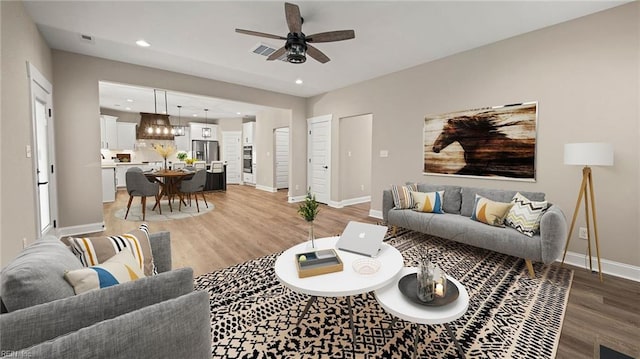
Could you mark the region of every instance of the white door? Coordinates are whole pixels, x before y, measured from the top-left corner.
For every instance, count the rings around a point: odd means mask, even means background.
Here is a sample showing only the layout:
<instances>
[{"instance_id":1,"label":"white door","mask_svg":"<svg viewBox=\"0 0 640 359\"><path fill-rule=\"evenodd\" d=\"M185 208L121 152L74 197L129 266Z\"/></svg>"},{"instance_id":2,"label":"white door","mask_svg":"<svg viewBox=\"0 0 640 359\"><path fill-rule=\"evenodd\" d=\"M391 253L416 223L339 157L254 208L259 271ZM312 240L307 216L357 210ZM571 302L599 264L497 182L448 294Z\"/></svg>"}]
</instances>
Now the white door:
<instances>
[{"instance_id":1,"label":"white door","mask_svg":"<svg viewBox=\"0 0 640 359\"><path fill-rule=\"evenodd\" d=\"M275 163L275 175L276 189L282 189L289 188L289 127L285 128L279 128L275 130L275 157L274 155Z\"/></svg>"},{"instance_id":2,"label":"white door","mask_svg":"<svg viewBox=\"0 0 640 359\"><path fill-rule=\"evenodd\" d=\"M242 135L240 131L222 131L222 138L222 160L227 162L226 175L228 184L241 184L242 166L242 140L241 142Z\"/></svg>"},{"instance_id":3,"label":"white door","mask_svg":"<svg viewBox=\"0 0 640 359\"><path fill-rule=\"evenodd\" d=\"M40 238L53 232L56 226L57 208L57 197L54 161L54 134L53 117L52 86L46 79L33 65L29 63L29 72L31 100L33 135L32 148L27 149L28 157L33 153L34 180L36 197L37 226Z\"/></svg>"},{"instance_id":4,"label":"white door","mask_svg":"<svg viewBox=\"0 0 640 359\"><path fill-rule=\"evenodd\" d=\"M308 119L308 172L308 185L315 196L317 201L323 203L328 204L330 200L331 159L331 123L332 115L325 115Z\"/></svg>"}]
</instances>

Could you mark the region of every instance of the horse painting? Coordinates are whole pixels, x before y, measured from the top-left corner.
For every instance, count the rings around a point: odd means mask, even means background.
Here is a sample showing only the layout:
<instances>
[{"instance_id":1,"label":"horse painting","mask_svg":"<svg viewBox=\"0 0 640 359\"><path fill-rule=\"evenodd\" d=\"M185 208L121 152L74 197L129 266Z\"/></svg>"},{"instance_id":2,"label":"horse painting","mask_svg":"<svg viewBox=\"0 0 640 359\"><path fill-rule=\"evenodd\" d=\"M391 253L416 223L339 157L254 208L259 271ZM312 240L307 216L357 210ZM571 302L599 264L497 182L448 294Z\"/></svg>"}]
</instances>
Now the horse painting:
<instances>
[{"instance_id":1,"label":"horse painting","mask_svg":"<svg viewBox=\"0 0 640 359\"><path fill-rule=\"evenodd\" d=\"M535 136L509 137L515 132L535 125L535 120L530 123L525 120L506 121L491 112L487 112L447 118L443 123L443 128L433 143L431 157L434 163L432 166L438 166L438 154L456 141L463 152L462 157L458 153L439 159L442 163L451 161L463 157L464 161L454 173L460 175L483 176L495 176L525 179L535 179ZM427 157L425 157L425 172L429 172L427 164ZM441 173L447 173L444 169Z\"/></svg>"}]
</instances>

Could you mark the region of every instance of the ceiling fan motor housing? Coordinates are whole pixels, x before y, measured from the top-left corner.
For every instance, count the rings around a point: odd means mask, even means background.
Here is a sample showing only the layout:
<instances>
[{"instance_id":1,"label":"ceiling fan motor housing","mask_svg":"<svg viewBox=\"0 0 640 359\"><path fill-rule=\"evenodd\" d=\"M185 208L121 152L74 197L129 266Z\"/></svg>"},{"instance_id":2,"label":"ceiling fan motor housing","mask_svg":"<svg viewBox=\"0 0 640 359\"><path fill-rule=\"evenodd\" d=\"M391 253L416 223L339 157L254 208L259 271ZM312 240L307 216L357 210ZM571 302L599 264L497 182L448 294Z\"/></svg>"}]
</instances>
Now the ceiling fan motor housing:
<instances>
[{"instance_id":1,"label":"ceiling fan motor housing","mask_svg":"<svg viewBox=\"0 0 640 359\"><path fill-rule=\"evenodd\" d=\"M287 36L287 40L285 46L286 51L287 49L287 61L291 63L304 63L306 60L306 56L305 56L307 48L306 41L304 33L300 32L301 33L289 33Z\"/></svg>"}]
</instances>

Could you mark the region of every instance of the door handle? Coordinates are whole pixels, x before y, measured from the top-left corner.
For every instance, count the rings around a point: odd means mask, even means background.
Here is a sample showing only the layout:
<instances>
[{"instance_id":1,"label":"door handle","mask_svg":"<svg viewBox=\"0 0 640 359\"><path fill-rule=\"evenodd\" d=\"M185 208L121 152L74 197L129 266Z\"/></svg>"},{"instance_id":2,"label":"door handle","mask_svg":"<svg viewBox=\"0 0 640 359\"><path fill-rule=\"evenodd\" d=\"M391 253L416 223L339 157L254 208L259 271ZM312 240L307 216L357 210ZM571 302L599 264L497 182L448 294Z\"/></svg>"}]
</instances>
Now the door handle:
<instances>
[{"instance_id":1,"label":"door handle","mask_svg":"<svg viewBox=\"0 0 640 359\"><path fill-rule=\"evenodd\" d=\"M324 169L328 169L328 166L324 165L326 166L323 166Z\"/></svg>"},{"instance_id":2,"label":"door handle","mask_svg":"<svg viewBox=\"0 0 640 359\"><path fill-rule=\"evenodd\" d=\"M48 180L47 182L38 182L37 184L38 186L43 185L44 185L48 184Z\"/></svg>"}]
</instances>

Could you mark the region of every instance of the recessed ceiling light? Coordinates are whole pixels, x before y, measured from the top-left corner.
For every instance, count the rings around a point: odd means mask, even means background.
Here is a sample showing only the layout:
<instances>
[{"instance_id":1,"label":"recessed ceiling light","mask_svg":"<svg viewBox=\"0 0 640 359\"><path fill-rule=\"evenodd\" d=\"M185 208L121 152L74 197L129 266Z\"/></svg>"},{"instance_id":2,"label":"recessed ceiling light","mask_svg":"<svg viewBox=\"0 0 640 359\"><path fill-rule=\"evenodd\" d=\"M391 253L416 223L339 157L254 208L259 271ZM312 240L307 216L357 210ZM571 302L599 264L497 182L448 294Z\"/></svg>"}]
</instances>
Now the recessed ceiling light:
<instances>
[{"instance_id":1,"label":"recessed ceiling light","mask_svg":"<svg viewBox=\"0 0 640 359\"><path fill-rule=\"evenodd\" d=\"M132 99L126 99L126 101L130 103L134 102L134 100Z\"/></svg>"},{"instance_id":2,"label":"recessed ceiling light","mask_svg":"<svg viewBox=\"0 0 640 359\"><path fill-rule=\"evenodd\" d=\"M136 41L136 44L141 47L147 47L151 46L150 44L143 39L139 39L141 40Z\"/></svg>"},{"instance_id":3,"label":"recessed ceiling light","mask_svg":"<svg viewBox=\"0 0 640 359\"><path fill-rule=\"evenodd\" d=\"M235 114L240 115L241 115L241 112L238 112Z\"/></svg>"},{"instance_id":4,"label":"recessed ceiling light","mask_svg":"<svg viewBox=\"0 0 640 359\"><path fill-rule=\"evenodd\" d=\"M303 84L303 80L298 78L298 79L295 80L295 83L299 85Z\"/></svg>"},{"instance_id":5,"label":"recessed ceiling light","mask_svg":"<svg viewBox=\"0 0 640 359\"><path fill-rule=\"evenodd\" d=\"M127 110L131 110L131 108L129 107L124 108Z\"/></svg>"},{"instance_id":6,"label":"recessed ceiling light","mask_svg":"<svg viewBox=\"0 0 640 359\"><path fill-rule=\"evenodd\" d=\"M191 115L194 117L198 117L198 115L196 114Z\"/></svg>"}]
</instances>

